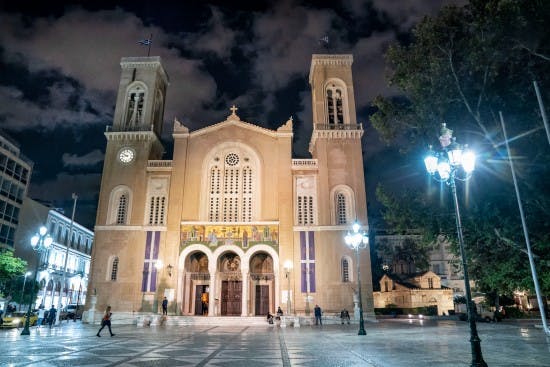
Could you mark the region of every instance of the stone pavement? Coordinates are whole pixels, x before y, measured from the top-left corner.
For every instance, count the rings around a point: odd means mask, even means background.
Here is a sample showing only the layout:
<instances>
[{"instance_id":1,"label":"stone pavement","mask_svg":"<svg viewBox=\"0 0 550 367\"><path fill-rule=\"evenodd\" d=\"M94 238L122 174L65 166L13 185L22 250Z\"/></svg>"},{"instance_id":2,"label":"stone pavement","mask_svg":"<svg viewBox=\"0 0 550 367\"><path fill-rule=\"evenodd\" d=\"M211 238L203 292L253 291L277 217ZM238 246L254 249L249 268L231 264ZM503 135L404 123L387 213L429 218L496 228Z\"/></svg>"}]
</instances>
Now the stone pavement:
<instances>
[{"instance_id":1,"label":"stone pavement","mask_svg":"<svg viewBox=\"0 0 550 367\"><path fill-rule=\"evenodd\" d=\"M103 330L101 339L95 336L99 326L69 322L52 329L31 327L31 336L20 336L20 330L0 330L0 366L91 366L165 366L169 367L188 366L310 366L314 367L335 366L365 366L369 367L396 366L469 366L471 361L468 323L459 321L431 321L393 319L366 323L367 336L357 336L358 324L347 325L307 326L299 328L282 328L270 326L193 326L177 327L173 326L139 327L128 325L113 325L114 338L109 336L108 330ZM521 322L507 321L499 324L478 323L478 328L483 356L489 366L550 366L550 340L541 329L534 328L534 322Z\"/></svg>"}]
</instances>

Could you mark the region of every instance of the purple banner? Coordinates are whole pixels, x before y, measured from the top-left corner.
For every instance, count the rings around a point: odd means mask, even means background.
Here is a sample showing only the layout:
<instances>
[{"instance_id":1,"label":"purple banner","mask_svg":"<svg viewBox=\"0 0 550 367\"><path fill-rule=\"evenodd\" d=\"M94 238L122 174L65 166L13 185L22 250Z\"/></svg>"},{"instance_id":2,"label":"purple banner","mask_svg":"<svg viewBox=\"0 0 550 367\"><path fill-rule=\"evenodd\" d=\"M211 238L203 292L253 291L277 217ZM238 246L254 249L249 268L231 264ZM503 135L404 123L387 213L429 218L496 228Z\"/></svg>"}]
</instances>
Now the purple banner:
<instances>
[{"instance_id":1,"label":"purple banner","mask_svg":"<svg viewBox=\"0 0 550 367\"><path fill-rule=\"evenodd\" d=\"M157 273L156 269L154 265L158 258L160 241L160 232L154 232L148 231L146 234L146 239L143 271L142 286L141 288L142 292L152 292L156 291L156 287Z\"/></svg>"},{"instance_id":2,"label":"purple banner","mask_svg":"<svg viewBox=\"0 0 550 367\"><path fill-rule=\"evenodd\" d=\"M314 233L315 232L311 231L306 232L300 232L300 242L301 264L301 289L302 293L315 292L316 287L315 284L315 254Z\"/></svg>"}]
</instances>

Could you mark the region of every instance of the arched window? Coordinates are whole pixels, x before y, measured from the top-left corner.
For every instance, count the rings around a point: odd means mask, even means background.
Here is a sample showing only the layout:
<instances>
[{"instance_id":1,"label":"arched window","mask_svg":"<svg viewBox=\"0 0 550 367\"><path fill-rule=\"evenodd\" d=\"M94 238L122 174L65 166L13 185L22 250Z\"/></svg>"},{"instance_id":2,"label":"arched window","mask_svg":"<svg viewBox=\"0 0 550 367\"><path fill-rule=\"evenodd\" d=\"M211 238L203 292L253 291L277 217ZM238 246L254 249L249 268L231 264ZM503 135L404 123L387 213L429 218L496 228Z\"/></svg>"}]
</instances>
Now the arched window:
<instances>
[{"instance_id":1,"label":"arched window","mask_svg":"<svg viewBox=\"0 0 550 367\"><path fill-rule=\"evenodd\" d=\"M325 87L326 106L327 124L333 128L338 128L337 126L345 124L347 119L345 112L347 103L346 100L345 84L340 80L335 79L328 81Z\"/></svg>"},{"instance_id":2,"label":"arched window","mask_svg":"<svg viewBox=\"0 0 550 367\"><path fill-rule=\"evenodd\" d=\"M342 282L350 282L349 264L349 260L346 258L342 258L341 263L341 268L342 272L341 276Z\"/></svg>"},{"instance_id":3,"label":"arched window","mask_svg":"<svg viewBox=\"0 0 550 367\"><path fill-rule=\"evenodd\" d=\"M110 280L112 281L116 281L117 279L118 272L119 258L117 257L115 257L112 262L111 269Z\"/></svg>"},{"instance_id":4,"label":"arched window","mask_svg":"<svg viewBox=\"0 0 550 367\"><path fill-rule=\"evenodd\" d=\"M129 87L127 94L126 110L125 123L125 128L131 130L135 128L140 127L143 123L144 106L146 98L146 87L142 83L136 82Z\"/></svg>"},{"instance_id":5,"label":"arched window","mask_svg":"<svg viewBox=\"0 0 550 367\"><path fill-rule=\"evenodd\" d=\"M107 224L124 225L129 223L129 215L131 208L131 193L128 187L124 186L119 186L112 191L109 204L109 215L107 219Z\"/></svg>"},{"instance_id":6,"label":"arched window","mask_svg":"<svg viewBox=\"0 0 550 367\"><path fill-rule=\"evenodd\" d=\"M257 167L255 156L251 153L238 147L233 146L214 153L208 158L207 165L207 180L208 184L207 211L206 215L208 221L215 222L250 222L254 220L254 211L255 198L257 190L257 178L259 173Z\"/></svg>"},{"instance_id":7,"label":"arched window","mask_svg":"<svg viewBox=\"0 0 550 367\"><path fill-rule=\"evenodd\" d=\"M347 225L352 224L356 216L354 201L354 194L352 190L349 186L343 185L339 185L331 190L331 208L332 214L331 214L334 225Z\"/></svg>"}]
</instances>

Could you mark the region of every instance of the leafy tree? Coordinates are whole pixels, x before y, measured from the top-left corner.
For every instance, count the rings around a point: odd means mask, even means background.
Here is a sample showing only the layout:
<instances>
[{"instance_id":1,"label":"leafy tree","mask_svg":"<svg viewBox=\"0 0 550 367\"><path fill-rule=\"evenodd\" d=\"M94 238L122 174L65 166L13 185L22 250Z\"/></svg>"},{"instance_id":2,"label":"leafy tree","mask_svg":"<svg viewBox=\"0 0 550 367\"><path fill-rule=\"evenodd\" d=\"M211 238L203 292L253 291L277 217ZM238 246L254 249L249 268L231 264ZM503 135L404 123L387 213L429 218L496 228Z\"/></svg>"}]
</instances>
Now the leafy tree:
<instances>
[{"instance_id":1,"label":"leafy tree","mask_svg":"<svg viewBox=\"0 0 550 367\"><path fill-rule=\"evenodd\" d=\"M9 284L11 280L21 275L26 271L27 263L23 260L19 258L14 257L12 251L0 251L0 291L2 295L6 295L6 291Z\"/></svg>"},{"instance_id":2,"label":"leafy tree","mask_svg":"<svg viewBox=\"0 0 550 367\"><path fill-rule=\"evenodd\" d=\"M533 85L535 79L543 89L550 86L550 28L546 26L550 20L550 2L542 0L524 1L502 0L471 0L466 6L446 6L436 17L427 17L413 30L411 43L392 45L385 56L390 70L389 82L403 93L395 98L376 98L373 105L378 108L371 121L386 142L401 148L412 159L417 160L428 144L436 142L438 125L443 122L458 132L460 140L471 142L481 156L477 171L468 186L458 185L470 275L481 291L509 294L516 289L534 289L526 254L524 238L502 134L499 112L505 117L526 216L533 252L537 257L537 270L542 291L550 294L550 193L546 183L550 178L548 143L543 129ZM377 190L377 197L385 207L384 218L390 226L397 228L420 228L425 239L443 233L451 240L456 240L454 209L449 196L437 197L437 188L420 191L403 192L401 188L384 187ZM549 105L550 92L545 94L545 104ZM450 191L440 187L448 196Z\"/></svg>"}]
</instances>

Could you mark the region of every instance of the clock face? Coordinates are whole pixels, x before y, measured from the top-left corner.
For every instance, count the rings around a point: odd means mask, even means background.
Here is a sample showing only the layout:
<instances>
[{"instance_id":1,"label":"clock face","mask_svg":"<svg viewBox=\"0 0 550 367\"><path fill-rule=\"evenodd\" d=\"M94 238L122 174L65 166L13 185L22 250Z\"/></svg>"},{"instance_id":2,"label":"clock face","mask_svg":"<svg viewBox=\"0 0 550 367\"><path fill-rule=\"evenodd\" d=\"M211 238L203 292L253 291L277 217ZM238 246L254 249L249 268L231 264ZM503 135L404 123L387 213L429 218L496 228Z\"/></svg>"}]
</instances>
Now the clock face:
<instances>
[{"instance_id":1,"label":"clock face","mask_svg":"<svg viewBox=\"0 0 550 367\"><path fill-rule=\"evenodd\" d=\"M133 149L129 148L124 148L119 151L118 158L122 163L129 163L133 161L135 157L135 153Z\"/></svg>"}]
</instances>

